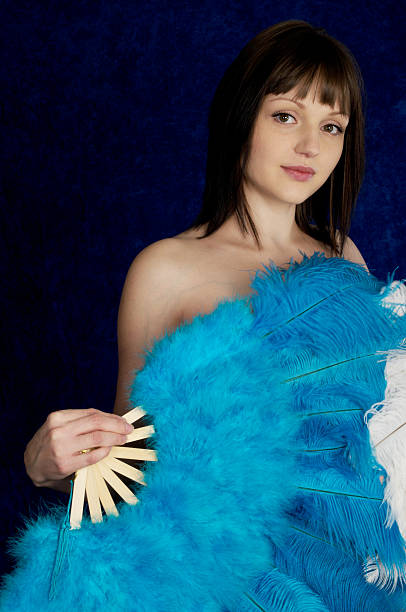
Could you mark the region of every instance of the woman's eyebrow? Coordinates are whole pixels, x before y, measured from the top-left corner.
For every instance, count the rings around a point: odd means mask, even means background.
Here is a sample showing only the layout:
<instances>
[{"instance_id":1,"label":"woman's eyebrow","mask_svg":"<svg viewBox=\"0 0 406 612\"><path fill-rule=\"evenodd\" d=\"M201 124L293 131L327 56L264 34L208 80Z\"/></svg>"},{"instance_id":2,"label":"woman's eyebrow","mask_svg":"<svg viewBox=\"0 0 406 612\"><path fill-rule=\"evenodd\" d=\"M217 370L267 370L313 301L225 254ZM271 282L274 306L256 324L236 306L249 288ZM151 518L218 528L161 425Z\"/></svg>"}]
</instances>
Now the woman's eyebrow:
<instances>
[{"instance_id":1,"label":"woman's eyebrow","mask_svg":"<svg viewBox=\"0 0 406 612\"><path fill-rule=\"evenodd\" d=\"M278 97L271 98L270 101L274 101L285 100L292 102L299 106L301 109L305 109L305 105L296 100L292 98L284 97L276 96ZM328 114L333 115L340 115L346 118L348 118L347 114L340 111L333 111Z\"/></svg>"},{"instance_id":2,"label":"woman's eyebrow","mask_svg":"<svg viewBox=\"0 0 406 612\"><path fill-rule=\"evenodd\" d=\"M273 98L272 97L270 101L274 101L285 100L292 102L296 104L301 108L305 108L305 105L292 98L285 97L279 96L277 96Z\"/></svg>"}]
</instances>

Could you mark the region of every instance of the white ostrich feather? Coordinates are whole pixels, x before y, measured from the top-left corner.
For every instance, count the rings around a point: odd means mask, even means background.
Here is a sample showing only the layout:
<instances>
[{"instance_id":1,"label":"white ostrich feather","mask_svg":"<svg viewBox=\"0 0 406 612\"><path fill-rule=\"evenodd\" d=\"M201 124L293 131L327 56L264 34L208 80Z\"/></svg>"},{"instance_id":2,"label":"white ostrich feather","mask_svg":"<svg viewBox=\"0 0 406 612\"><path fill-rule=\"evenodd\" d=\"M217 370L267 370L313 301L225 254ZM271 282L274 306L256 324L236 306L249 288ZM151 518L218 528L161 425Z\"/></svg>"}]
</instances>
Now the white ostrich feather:
<instances>
[{"instance_id":1,"label":"white ostrich feather","mask_svg":"<svg viewBox=\"0 0 406 612\"><path fill-rule=\"evenodd\" d=\"M400 316L406 315L406 286L403 281L394 281L381 289L381 293L386 293L389 289L389 291L381 301L382 305L386 307L392 308L393 311Z\"/></svg>"},{"instance_id":2,"label":"white ostrich feather","mask_svg":"<svg viewBox=\"0 0 406 612\"><path fill-rule=\"evenodd\" d=\"M395 521L404 539L406 540L406 337L401 346L397 349L388 352L385 369L386 388L384 401L373 405L365 414L365 420L369 429L371 444L378 462L385 469L387 476L385 485L384 498L388 505L387 526L391 527ZM399 316L406 315L406 285L399 281L394 281L389 286L383 288L381 292L386 294L381 302L384 307L390 308ZM365 571L367 581L382 586L392 582L391 588L395 588L397 582L406 583L406 566L403 575L396 572L394 577L390 578L379 560L367 559Z\"/></svg>"}]
</instances>

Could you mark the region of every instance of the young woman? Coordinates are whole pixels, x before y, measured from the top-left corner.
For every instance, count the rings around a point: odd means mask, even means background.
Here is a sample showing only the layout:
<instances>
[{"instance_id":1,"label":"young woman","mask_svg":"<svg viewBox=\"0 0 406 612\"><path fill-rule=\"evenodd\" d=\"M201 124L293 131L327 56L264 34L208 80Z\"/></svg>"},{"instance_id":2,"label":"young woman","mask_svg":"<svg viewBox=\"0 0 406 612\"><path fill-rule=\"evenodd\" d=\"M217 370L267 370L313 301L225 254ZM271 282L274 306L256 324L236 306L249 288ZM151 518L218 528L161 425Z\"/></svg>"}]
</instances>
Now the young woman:
<instances>
[{"instance_id":1,"label":"young woman","mask_svg":"<svg viewBox=\"0 0 406 612\"><path fill-rule=\"evenodd\" d=\"M135 259L128 273L122 295L118 320L119 371L114 413L121 416L128 410L128 391L134 372L142 368L145 349L165 333L175 329L198 314L211 312L221 300L251 293L251 274L271 260L281 267L302 259L301 251L309 255L316 251L366 265L360 252L348 235L352 213L361 184L364 162L361 76L347 49L321 30L299 21L289 21L265 30L249 43L224 75L212 102L206 184L203 207L194 225L177 236L159 241L147 247ZM122 418L90 408L52 412L27 446L25 457L27 472L35 485L68 491L70 475L80 468L97 462L108 454L112 445L123 443L131 428Z\"/></svg>"},{"instance_id":2,"label":"young woman","mask_svg":"<svg viewBox=\"0 0 406 612\"><path fill-rule=\"evenodd\" d=\"M404 544L397 527L386 530L382 486L384 475L374 461L363 416L372 403L381 401L384 377L378 350L397 348L406 331L400 317L388 314L378 298L384 287L370 275L360 253L348 235L352 215L364 168L362 82L358 67L346 48L323 31L301 21L288 21L264 30L245 47L226 72L214 96L209 119L209 143L203 207L193 226L176 236L151 244L134 259L124 286L118 320L119 372L113 416L94 409L54 411L26 447L25 463L34 484L66 490L70 475L81 468L101 462L114 446L124 445L132 428L122 417L134 403L141 402L156 424L159 461L136 512L125 505L118 521L109 520L105 526L86 525L70 536L49 520L34 526L21 546L20 572L8 582L4 603L15 610L27 609L27 600L37 609L129 609L149 612L161 610L300 610L325 611L401 610L403 594L389 596L364 578L366 564L370 582L397 586L403 582ZM253 274L269 265L264 277ZM70 563L62 561L70 549ZM47 600L50 580L52 599Z\"/></svg>"}]
</instances>

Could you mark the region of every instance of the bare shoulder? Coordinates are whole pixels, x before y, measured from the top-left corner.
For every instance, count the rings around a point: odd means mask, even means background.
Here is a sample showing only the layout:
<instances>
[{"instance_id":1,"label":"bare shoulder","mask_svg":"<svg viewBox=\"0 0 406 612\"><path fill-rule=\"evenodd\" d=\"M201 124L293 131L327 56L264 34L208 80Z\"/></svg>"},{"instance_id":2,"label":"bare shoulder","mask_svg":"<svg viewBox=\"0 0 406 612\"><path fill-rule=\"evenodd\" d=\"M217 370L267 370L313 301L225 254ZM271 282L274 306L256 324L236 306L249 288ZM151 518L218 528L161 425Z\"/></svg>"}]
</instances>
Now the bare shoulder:
<instances>
[{"instance_id":1,"label":"bare shoulder","mask_svg":"<svg viewBox=\"0 0 406 612\"><path fill-rule=\"evenodd\" d=\"M350 237L351 236L346 236L344 243L343 250L343 258L344 258L350 261L364 265L365 269L369 272L367 265L361 253L358 248L354 242ZM337 236L338 238L338 233Z\"/></svg>"},{"instance_id":2,"label":"bare shoulder","mask_svg":"<svg viewBox=\"0 0 406 612\"><path fill-rule=\"evenodd\" d=\"M123 414L128 408L128 391L130 382L134 379L134 372L142 369L146 350L151 348L154 343L166 333L175 330L181 322L181 311L178 297L181 290L187 261L183 254L184 250L177 240L170 238L157 241L146 247L135 257L128 271L122 293L119 310L117 327L119 368L116 399L114 409L117 414Z\"/></svg>"},{"instance_id":3,"label":"bare shoulder","mask_svg":"<svg viewBox=\"0 0 406 612\"><path fill-rule=\"evenodd\" d=\"M153 243L142 250L134 259L128 271L122 292L118 316L118 342L120 369L119 377L123 376L127 380L129 371L141 366L143 359L143 351L149 347L166 332L172 331L180 325L182 316L180 295L185 283L185 271L188 266L183 247L179 245L177 239L168 238Z\"/></svg>"},{"instance_id":4,"label":"bare shoulder","mask_svg":"<svg viewBox=\"0 0 406 612\"><path fill-rule=\"evenodd\" d=\"M134 259L128 271L126 282L127 288L131 288L135 285L144 287L151 291L159 293L165 292L167 294L177 290L185 280L189 266L191 246L186 241L180 240L176 236L159 240L145 247Z\"/></svg>"},{"instance_id":5,"label":"bare shoulder","mask_svg":"<svg viewBox=\"0 0 406 612\"><path fill-rule=\"evenodd\" d=\"M127 312L138 319L140 325L150 329L147 335L155 334L166 329L173 329L179 325L182 320L182 296L196 280L199 255L195 240L185 239L182 234L156 241L145 248L135 257L128 271L121 298L120 313Z\"/></svg>"},{"instance_id":6,"label":"bare shoulder","mask_svg":"<svg viewBox=\"0 0 406 612\"><path fill-rule=\"evenodd\" d=\"M171 237L169 238L165 238L152 243L139 252L133 261L130 271L135 268L140 269L148 268L157 264L159 264L157 271L162 268L165 268L165 273L172 268L174 264L179 264L182 260L182 243L175 237Z\"/></svg>"}]
</instances>

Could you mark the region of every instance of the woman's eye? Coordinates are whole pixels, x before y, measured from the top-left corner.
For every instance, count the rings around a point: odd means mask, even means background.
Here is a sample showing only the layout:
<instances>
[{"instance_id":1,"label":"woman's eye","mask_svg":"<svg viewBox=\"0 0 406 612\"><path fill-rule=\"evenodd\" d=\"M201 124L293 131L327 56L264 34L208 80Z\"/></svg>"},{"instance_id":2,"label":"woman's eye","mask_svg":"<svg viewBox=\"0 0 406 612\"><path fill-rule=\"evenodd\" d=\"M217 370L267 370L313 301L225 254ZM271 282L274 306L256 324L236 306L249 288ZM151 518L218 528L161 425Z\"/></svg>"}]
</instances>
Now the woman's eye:
<instances>
[{"instance_id":1,"label":"woman's eye","mask_svg":"<svg viewBox=\"0 0 406 612\"><path fill-rule=\"evenodd\" d=\"M328 124L324 126L325 131L333 135L337 135L341 133L343 133L343 129L339 126L334 124Z\"/></svg>"},{"instance_id":2,"label":"woman's eye","mask_svg":"<svg viewBox=\"0 0 406 612\"><path fill-rule=\"evenodd\" d=\"M287 113L280 112L272 115L273 117L277 118L277 122L282 123L290 123L292 122L288 120L291 119L294 121L295 119L291 114Z\"/></svg>"}]
</instances>

